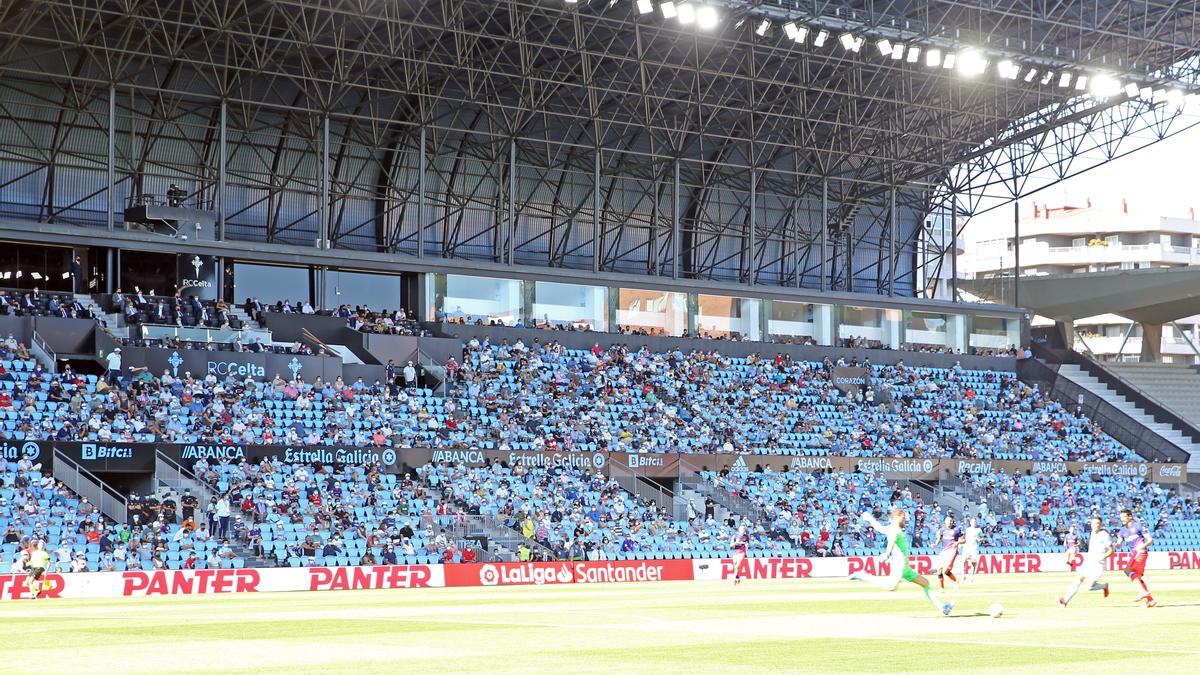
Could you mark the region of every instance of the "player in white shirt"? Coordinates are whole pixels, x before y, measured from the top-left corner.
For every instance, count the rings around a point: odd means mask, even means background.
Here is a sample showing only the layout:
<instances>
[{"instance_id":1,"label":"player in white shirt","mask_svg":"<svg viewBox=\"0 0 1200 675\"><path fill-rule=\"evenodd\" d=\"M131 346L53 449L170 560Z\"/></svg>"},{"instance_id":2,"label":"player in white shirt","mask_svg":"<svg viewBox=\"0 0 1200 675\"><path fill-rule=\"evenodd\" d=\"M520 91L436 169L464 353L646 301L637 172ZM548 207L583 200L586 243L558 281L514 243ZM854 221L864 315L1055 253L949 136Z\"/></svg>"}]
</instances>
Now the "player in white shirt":
<instances>
[{"instance_id":1,"label":"player in white shirt","mask_svg":"<svg viewBox=\"0 0 1200 675\"><path fill-rule=\"evenodd\" d=\"M964 543L962 549L962 555L964 559L964 569L968 578L968 582L973 584L980 556L979 547L980 539L982 535L982 530L978 526L976 518L972 517L969 521L969 525L965 530L963 534L964 538Z\"/></svg>"},{"instance_id":2,"label":"player in white shirt","mask_svg":"<svg viewBox=\"0 0 1200 675\"><path fill-rule=\"evenodd\" d=\"M1109 597L1109 584L1100 582L1107 560L1113 556L1114 552L1110 535L1103 527L1100 517L1096 516L1091 519L1091 533L1088 546L1088 550L1079 568L1078 573L1065 595L1058 598L1058 604L1065 609L1069 603L1082 586L1086 583L1089 591L1103 591L1104 597Z\"/></svg>"}]
</instances>

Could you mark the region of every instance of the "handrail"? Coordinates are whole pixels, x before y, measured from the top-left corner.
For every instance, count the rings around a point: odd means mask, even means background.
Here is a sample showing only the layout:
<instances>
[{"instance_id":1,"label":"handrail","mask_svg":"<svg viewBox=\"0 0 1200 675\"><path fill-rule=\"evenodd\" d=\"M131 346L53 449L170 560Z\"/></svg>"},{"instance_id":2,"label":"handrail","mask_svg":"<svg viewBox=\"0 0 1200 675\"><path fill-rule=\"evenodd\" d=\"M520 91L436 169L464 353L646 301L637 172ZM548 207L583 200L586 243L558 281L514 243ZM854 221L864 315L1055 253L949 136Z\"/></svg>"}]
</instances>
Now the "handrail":
<instances>
[{"instance_id":1,"label":"handrail","mask_svg":"<svg viewBox=\"0 0 1200 675\"><path fill-rule=\"evenodd\" d=\"M75 493L93 501L102 513L118 523L124 524L128 522L128 504L125 497L94 474L55 448L53 452L54 463L52 469L54 476L68 485Z\"/></svg>"},{"instance_id":2,"label":"handrail","mask_svg":"<svg viewBox=\"0 0 1200 675\"><path fill-rule=\"evenodd\" d=\"M51 372L57 372L57 354L48 344L42 336L37 331L35 321L35 326L31 334L31 344L43 350L49 362L47 369Z\"/></svg>"},{"instance_id":3,"label":"handrail","mask_svg":"<svg viewBox=\"0 0 1200 675\"><path fill-rule=\"evenodd\" d=\"M193 471L189 469L171 457L160 450L156 449L156 458L167 464L174 469L184 477L194 480L199 480Z\"/></svg>"}]
</instances>

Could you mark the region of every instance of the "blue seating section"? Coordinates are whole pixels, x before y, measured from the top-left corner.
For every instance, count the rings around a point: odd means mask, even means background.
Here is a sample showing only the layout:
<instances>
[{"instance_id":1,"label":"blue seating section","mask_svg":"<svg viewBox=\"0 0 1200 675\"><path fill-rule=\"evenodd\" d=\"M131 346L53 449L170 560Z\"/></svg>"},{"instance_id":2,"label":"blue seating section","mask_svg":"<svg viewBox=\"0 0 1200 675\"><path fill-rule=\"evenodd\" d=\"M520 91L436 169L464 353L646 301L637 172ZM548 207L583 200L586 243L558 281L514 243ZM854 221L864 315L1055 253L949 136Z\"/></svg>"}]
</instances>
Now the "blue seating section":
<instances>
[{"instance_id":1,"label":"blue seating section","mask_svg":"<svg viewBox=\"0 0 1200 675\"><path fill-rule=\"evenodd\" d=\"M852 401L835 389L822 363L781 363L697 353L608 350L570 350L555 346L493 345L469 345L462 378L453 394L472 422L452 434L462 443L519 450L538 449L548 444L579 450L710 452L718 450L797 455L972 457L995 459L1136 459L1136 455L1054 402L1019 382L1012 373L950 369L873 366L873 384L886 386L894 406Z\"/></svg>"}]
</instances>

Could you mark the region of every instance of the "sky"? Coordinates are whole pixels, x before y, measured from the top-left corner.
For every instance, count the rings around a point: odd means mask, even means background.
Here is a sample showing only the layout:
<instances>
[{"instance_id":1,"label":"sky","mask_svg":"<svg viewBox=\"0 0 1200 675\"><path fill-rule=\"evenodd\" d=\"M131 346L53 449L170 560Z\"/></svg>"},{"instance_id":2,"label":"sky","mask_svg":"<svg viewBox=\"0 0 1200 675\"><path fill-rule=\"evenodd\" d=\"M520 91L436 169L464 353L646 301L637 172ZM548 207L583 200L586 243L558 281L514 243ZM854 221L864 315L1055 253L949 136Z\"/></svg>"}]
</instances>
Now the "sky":
<instances>
[{"instance_id":1,"label":"sky","mask_svg":"<svg viewBox=\"0 0 1200 675\"><path fill-rule=\"evenodd\" d=\"M1127 200L1131 213L1187 218L1191 207L1200 218L1200 172L1196 168L1200 161L1200 127L1193 128L1076 176L1021 200L1022 218L1032 217L1033 201L1053 207L1066 205L1085 206L1090 197L1093 207L1121 210L1122 197ZM996 233L996 228L1013 227L1011 206L993 210L970 221L964 229L964 240L973 241L986 230Z\"/></svg>"}]
</instances>

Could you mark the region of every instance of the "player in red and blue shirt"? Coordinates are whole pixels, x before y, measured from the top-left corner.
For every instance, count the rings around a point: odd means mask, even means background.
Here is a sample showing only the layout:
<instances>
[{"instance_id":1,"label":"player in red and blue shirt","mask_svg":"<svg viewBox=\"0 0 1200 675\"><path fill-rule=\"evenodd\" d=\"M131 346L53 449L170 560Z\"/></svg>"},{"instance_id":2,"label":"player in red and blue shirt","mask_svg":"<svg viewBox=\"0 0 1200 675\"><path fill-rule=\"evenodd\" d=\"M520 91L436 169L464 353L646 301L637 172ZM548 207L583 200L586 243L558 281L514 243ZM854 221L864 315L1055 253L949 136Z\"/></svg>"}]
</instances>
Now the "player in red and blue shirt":
<instances>
[{"instance_id":1,"label":"player in red and blue shirt","mask_svg":"<svg viewBox=\"0 0 1200 675\"><path fill-rule=\"evenodd\" d=\"M735 571L734 586L740 584L741 576L741 570L746 557L749 540L749 536L745 525L741 525L729 544L734 554L733 561Z\"/></svg>"},{"instance_id":2,"label":"player in red and blue shirt","mask_svg":"<svg viewBox=\"0 0 1200 675\"><path fill-rule=\"evenodd\" d=\"M1066 549L1066 559L1068 567L1072 573L1076 572L1079 544L1079 538L1075 530L1075 526L1071 525L1063 537L1063 543Z\"/></svg>"},{"instance_id":3,"label":"player in red and blue shirt","mask_svg":"<svg viewBox=\"0 0 1200 675\"><path fill-rule=\"evenodd\" d=\"M956 525L954 516L950 514L945 517L944 526L939 532L938 546L939 552L935 560L940 588L945 589L945 578L949 578L957 587L958 581L953 572L953 567L958 556L959 546L966 540L963 531Z\"/></svg>"},{"instance_id":4,"label":"player in red and blue shirt","mask_svg":"<svg viewBox=\"0 0 1200 675\"><path fill-rule=\"evenodd\" d=\"M1122 509L1119 514L1122 527L1118 533L1119 542L1122 547L1128 545L1132 557L1123 570L1131 580L1140 584L1144 593L1137 598L1138 602L1145 601L1145 607L1153 607L1157 604L1150 592L1144 580L1144 574L1148 556L1148 550L1153 541L1152 535L1139 523L1135 521L1129 509Z\"/></svg>"}]
</instances>

